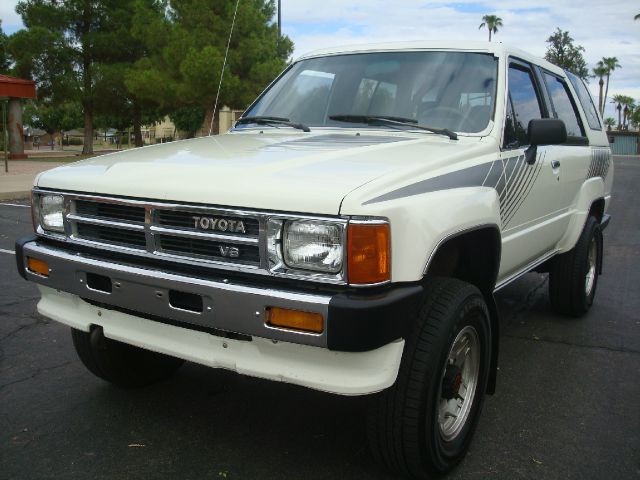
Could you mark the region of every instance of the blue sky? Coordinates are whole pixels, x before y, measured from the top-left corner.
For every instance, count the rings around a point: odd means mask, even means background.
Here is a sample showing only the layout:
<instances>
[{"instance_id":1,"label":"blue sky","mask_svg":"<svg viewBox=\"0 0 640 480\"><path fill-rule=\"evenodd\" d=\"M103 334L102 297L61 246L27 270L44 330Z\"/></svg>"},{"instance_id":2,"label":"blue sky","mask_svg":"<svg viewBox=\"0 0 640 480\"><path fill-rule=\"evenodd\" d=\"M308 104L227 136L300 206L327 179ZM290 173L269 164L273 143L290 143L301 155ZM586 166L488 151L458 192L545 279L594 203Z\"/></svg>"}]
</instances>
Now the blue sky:
<instances>
[{"instance_id":1,"label":"blue sky","mask_svg":"<svg viewBox=\"0 0 640 480\"><path fill-rule=\"evenodd\" d=\"M634 21L633 17L640 12L640 3L629 0L584 0L579 3L573 0L488 0L481 2L462 0L454 2L442 0L324 0L320 2L308 0L282 0L283 31L295 42L294 57L315 49L344 44L421 39L487 40L487 29L478 30L483 14L496 14L503 19L504 26L493 38L543 57L546 50L545 40L558 27L569 31L576 43L585 47L585 58L590 68L603 56L616 56L623 67L612 74L610 95L617 93L633 96L640 102L640 21ZM4 32L11 33L22 27L21 19L15 12L16 0L0 0L0 15ZM617 116L612 105L608 105L606 116ZM597 81L591 80L590 87L595 96L597 92Z\"/></svg>"},{"instance_id":2,"label":"blue sky","mask_svg":"<svg viewBox=\"0 0 640 480\"><path fill-rule=\"evenodd\" d=\"M609 97L616 93L632 96L640 102L640 21L634 21L633 17L640 12L640 3L627 0L584 0L578 3L574 0L508 0L475 2L471 1L417 0L323 0L321 8L309 0L282 0L283 31L295 41L294 57L310 50L343 44L405 40L440 40L444 39L486 41L488 36L487 29L478 29L484 14L496 14L502 18L504 25L494 37L494 41L504 42L539 56L544 56L547 45L545 41L558 27L569 31L575 42L585 48L584 56L590 69L604 56L616 56L622 66L611 78ZM591 80L589 86L597 102L597 80ZM607 105L606 116L618 117L613 105Z\"/></svg>"}]
</instances>

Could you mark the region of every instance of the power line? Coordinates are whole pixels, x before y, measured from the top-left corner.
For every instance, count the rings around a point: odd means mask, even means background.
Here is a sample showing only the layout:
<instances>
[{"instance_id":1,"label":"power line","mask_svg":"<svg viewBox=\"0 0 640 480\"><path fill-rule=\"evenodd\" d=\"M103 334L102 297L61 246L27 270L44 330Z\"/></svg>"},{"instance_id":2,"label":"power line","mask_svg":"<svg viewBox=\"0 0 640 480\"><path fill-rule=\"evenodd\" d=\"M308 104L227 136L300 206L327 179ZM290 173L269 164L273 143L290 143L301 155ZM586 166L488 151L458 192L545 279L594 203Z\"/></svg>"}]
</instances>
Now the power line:
<instances>
[{"instance_id":1,"label":"power line","mask_svg":"<svg viewBox=\"0 0 640 480\"><path fill-rule=\"evenodd\" d=\"M231 40L233 32L238 9L239 4L240 0L237 0L236 4L233 18L226 49L222 67L220 77L218 90L216 96L212 117L210 125L209 136L211 136L212 132L213 124L215 117L216 112L223 79L223 76L226 65Z\"/></svg>"}]
</instances>

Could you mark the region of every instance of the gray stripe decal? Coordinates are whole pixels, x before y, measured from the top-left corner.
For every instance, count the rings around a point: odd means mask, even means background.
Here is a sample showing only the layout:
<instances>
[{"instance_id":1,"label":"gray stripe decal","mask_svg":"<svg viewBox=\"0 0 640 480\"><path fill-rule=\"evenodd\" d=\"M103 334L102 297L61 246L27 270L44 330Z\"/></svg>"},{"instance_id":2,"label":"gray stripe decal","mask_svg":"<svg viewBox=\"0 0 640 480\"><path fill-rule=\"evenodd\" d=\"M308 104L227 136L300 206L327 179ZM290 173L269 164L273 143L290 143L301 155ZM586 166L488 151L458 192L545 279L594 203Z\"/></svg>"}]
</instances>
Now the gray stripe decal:
<instances>
[{"instance_id":1,"label":"gray stripe decal","mask_svg":"<svg viewBox=\"0 0 640 480\"><path fill-rule=\"evenodd\" d=\"M472 167L425 180L409 185L374 198L365 202L364 205L402 198L440 190L477 186L481 186L486 177L492 163L486 163Z\"/></svg>"},{"instance_id":2,"label":"gray stripe decal","mask_svg":"<svg viewBox=\"0 0 640 480\"><path fill-rule=\"evenodd\" d=\"M546 155L546 150L543 154L539 155L535 164L531 167L531 171L524 186L521 190L521 194L516 204L512 207L510 211L505 213L502 219L503 221L503 228L506 227L515 215L528 196L534 185L542 169L544 162L544 158Z\"/></svg>"},{"instance_id":3,"label":"gray stripe decal","mask_svg":"<svg viewBox=\"0 0 640 480\"><path fill-rule=\"evenodd\" d=\"M486 179L482 185L485 186L495 187L503 173L502 164L503 163L499 160L492 162L492 167L490 172Z\"/></svg>"},{"instance_id":4,"label":"gray stripe decal","mask_svg":"<svg viewBox=\"0 0 640 480\"><path fill-rule=\"evenodd\" d=\"M519 194L515 196L512 203L507 207L503 208L502 215L503 225L506 226L511 217L518 209L528 194L529 189L533 186L536 175L537 165L527 166L526 173L521 184L518 189Z\"/></svg>"},{"instance_id":5,"label":"gray stripe decal","mask_svg":"<svg viewBox=\"0 0 640 480\"><path fill-rule=\"evenodd\" d=\"M609 148L593 148L591 151L591 162L587 174L587 179L595 177L601 177L606 180L611 160L611 152Z\"/></svg>"},{"instance_id":6,"label":"gray stripe decal","mask_svg":"<svg viewBox=\"0 0 640 480\"><path fill-rule=\"evenodd\" d=\"M503 209L505 213L517 202L520 197L524 183L524 181L531 168L531 167L525 163L524 156L518 158L518 167L513 179L510 183L510 190L512 193L505 203Z\"/></svg>"},{"instance_id":7,"label":"gray stripe decal","mask_svg":"<svg viewBox=\"0 0 640 480\"><path fill-rule=\"evenodd\" d=\"M542 169L544 161L544 154L540 154L535 164L531 165L527 164L523 155L501 159L414 183L366 201L364 205L402 198L441 190L480 186L494 188L498 194L500 206L500 212L503 228L510 222L530 193ZM592 165L589 174L598 167L602 170L600 156L594 153Z\"/></svg>"}]
</instances>

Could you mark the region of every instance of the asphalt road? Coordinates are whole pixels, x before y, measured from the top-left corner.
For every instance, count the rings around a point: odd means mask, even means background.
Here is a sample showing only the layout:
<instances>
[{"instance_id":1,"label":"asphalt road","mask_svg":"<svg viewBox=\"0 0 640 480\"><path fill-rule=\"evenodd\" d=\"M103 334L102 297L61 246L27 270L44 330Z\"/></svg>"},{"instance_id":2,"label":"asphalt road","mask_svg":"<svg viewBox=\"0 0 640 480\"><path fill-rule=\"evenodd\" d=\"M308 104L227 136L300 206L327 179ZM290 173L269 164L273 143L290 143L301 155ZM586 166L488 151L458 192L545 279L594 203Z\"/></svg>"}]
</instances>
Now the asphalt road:
<instances>
[{"instance_id":1,"label":"asphalt road","mask_svg":"<svg viewBox=\"0 0 640 480\"><path fill-rule=\"evenodd\" d=\"M76 357L67 328L36 314L37 289L17 276L12 255L13 239L31 230L29 208L1 204L0 217L0 479L223 479L393 479L377 467L367 450L363 415L366 399L332 396L293 386L253 379L188 363L167 383L128 392L108 385L87 372ZM497 294L502 321L501 355L497 394L489 397L468 456L449 479L570 479L640 479L640 214L638 208L640 157L617 157L611 227L605 232L605 274L600 279L595 305L585 319L568 319L552 314L547 297L547 276L530 273Z\"/></svg>"}]
</instances>

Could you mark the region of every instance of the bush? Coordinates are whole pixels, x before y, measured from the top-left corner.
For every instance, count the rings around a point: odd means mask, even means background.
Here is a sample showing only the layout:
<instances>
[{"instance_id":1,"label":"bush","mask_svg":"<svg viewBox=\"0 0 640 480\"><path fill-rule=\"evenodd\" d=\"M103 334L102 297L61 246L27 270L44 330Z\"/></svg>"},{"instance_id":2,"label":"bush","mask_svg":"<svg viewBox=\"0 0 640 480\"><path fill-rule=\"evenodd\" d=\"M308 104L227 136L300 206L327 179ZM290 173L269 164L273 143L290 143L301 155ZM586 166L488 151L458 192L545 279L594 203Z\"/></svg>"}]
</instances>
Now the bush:
<instances>
[{"instance_id":1,"label":"bush","mask_svg":"<svg viewBox=\"0 0 640 480\"><path fill-rule=\"evenodd\" d=\"M72 145L83 145L83 139L81 138L74 137L70 137L68 138L64 138L63 141L63 145L67 146Z\"/></svg>"}]
</instances>

